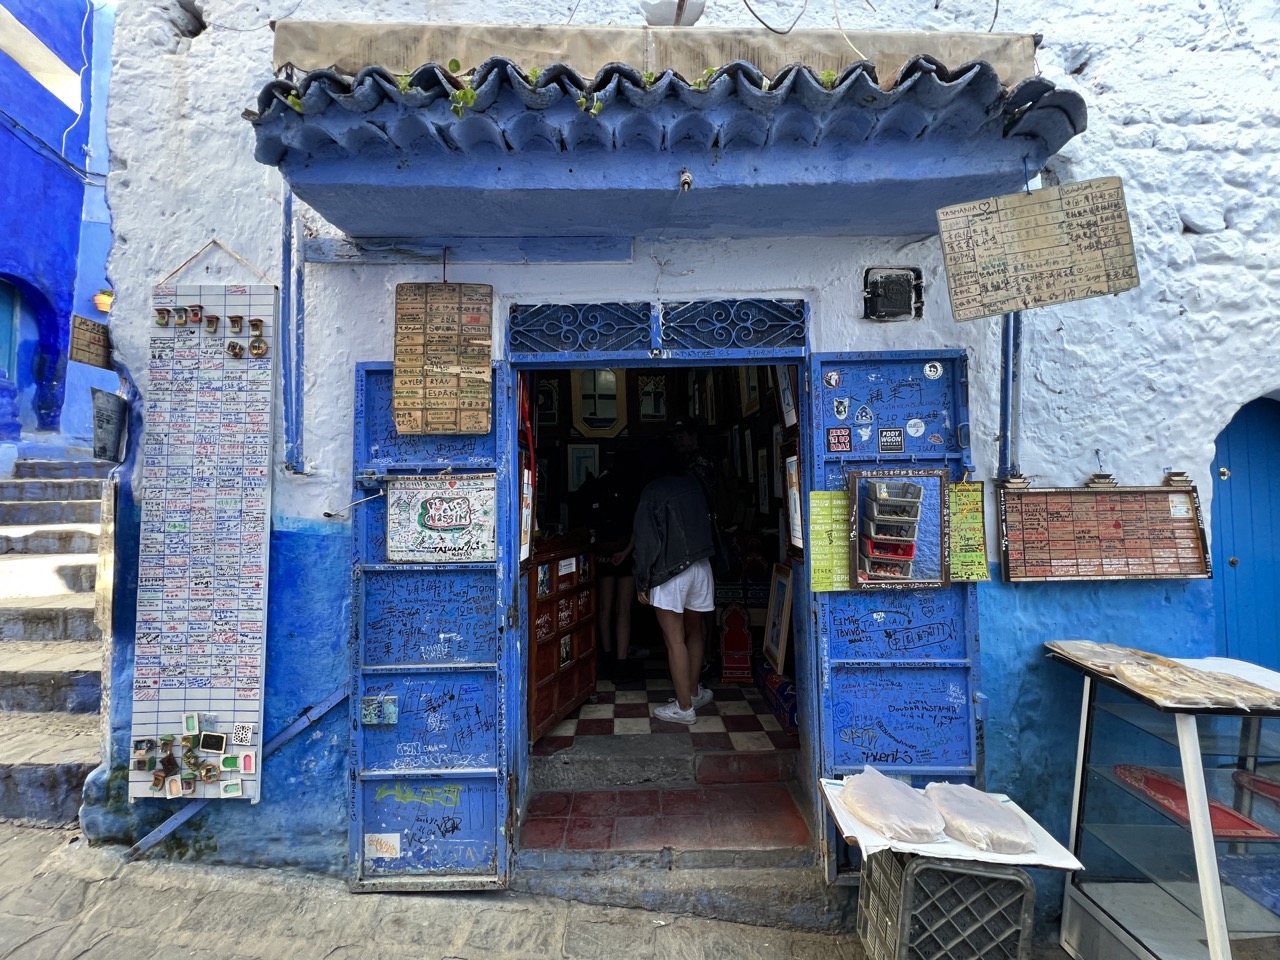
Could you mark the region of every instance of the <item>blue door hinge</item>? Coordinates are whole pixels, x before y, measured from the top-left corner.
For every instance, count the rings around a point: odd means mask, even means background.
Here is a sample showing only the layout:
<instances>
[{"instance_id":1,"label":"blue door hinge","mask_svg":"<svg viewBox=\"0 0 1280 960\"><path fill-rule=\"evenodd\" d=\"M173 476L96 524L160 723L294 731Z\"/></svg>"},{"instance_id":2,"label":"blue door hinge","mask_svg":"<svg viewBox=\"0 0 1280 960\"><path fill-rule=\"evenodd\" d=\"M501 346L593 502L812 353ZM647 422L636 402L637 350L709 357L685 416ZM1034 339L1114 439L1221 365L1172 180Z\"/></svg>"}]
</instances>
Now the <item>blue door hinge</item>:
<instances>
[{"instance_id":1,"label":"blue door hinge","mask_svg":"<svg viewBox=\"0 0 1280 960\"><path fill-rule=\"evenodd\" d=\"M980 691L975 691L972 696L974 707L975 719L983 721L987 721L989 710L989 701L986 695Z\"/></svg>"}]
</instances>

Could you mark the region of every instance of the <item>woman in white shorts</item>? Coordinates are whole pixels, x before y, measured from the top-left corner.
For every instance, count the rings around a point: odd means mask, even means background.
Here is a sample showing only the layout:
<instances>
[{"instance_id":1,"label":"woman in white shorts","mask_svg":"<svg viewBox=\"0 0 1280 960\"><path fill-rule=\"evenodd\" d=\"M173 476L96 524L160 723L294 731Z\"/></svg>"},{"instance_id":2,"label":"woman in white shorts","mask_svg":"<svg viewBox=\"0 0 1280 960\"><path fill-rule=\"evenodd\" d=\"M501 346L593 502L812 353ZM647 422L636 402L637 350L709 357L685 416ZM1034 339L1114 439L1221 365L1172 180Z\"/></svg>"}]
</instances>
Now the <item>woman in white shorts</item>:
<instances>
[{"instance_id":1,"label":"woman in white shorts","mask_svg":"<svg viewBox=\"0 0 1280 960\"><path fill-rule=\"evenodd\" d=\"M712 693L697 683L705 646L704 613L714 609L714 579L709 559L714 552L712 522L703 487L693 475L678 471L678 461L672 455L663 474L644 488L634 521L635 577L638 600L653 606L666 646L676 697L672 702L656 709L653 715L659 719L693 725L697 708L712 701Z\"/></svg>"}]
</instances>

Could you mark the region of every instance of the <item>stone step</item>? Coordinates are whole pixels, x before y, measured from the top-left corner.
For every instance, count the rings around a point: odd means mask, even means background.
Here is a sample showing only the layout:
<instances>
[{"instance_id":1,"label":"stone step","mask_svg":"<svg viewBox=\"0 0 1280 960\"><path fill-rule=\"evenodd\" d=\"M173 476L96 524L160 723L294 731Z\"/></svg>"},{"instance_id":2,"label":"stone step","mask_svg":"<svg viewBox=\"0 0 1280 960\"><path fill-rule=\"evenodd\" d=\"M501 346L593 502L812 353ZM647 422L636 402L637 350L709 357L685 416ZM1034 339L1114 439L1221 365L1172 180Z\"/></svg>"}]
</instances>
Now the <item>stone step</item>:
<instances>
[{"instance_id":1,"label":"stone step","mask_svg":"<svg viewBox=\"0 0 1280 960\"><path fill-rule=\"evenodd\" d=\"M52 825L77 821L84 780L100 762L101 738L99 716L94 714L24 713L0 713L0 817L33 821Z\"/></svg>"},{"instance_id":2,"label":"stone step","mask_svg":"<svg viewBox=\"0 0 1280 960\"><path fill-rule=\"evenodd\" d=\"M94 593L63 593L46 597L17 597L0 600L0 641L98 641L101 635L94 621L95 597Z\"/></svg>"},{"instance_id":3,"label":"stone step","mask_svg":"<svg viewBox=\"0 0 1280 960\"><path fill-rule=\"evenodd\" d=\"M603 871L592 869L517 869L512 872L510 888L515 891L597 905L644 909L762 926L828 932L852 931L857 899L857 885L828 885L822 867L670 869L620 867Z\"/></svg>"},{"instance_id":4,"label":"stone step","mask_svg":"<svg viewBox=\"0 0 1280 960\"><path fill-rule=\"evenodd\" d=\"M31 479L12 479L0 481L0 501L68 501L101 500L103 481L88 479L58 479L50 480L30 478Z\"/></svg>"},{"instance_id":5,"label":"stone step","mask_svg":"<svg viewBox=\"0 0 1280 960\"><path fill-rule=\"evenodd\" d=\"M0 710L38 712L66 711L73 713L93 713L98 711L101 699L102 643L89 641L53 642L29 641L14 641L0 644Z\"/></svg>"},{"instance_id":6,"label":"stone step","mask_svg":"<svg viewBox=\"0 0 1280 960\"><path fill-rule=\"evenodd\" d=\"M97 557L84 554L2 554L0 558L0 600L27 597L46 597L68 593L92 593L96 582Z\"/></svg>"},{"instance_id":7,"label":"stone step","mask_svg":"<svg viewBox=\"0 0 1280 960\"><path fill-rule=\"evenodd\" d=\"M588 790L647 784L704 784L782 782L795 778L798 765L798 750L784 749L765 751L724 751L704 752L695 750L688 735L661 736L601 736L577 737L573 745L548 756L530 756L530 789L535 792Z\"/></svg>"},{"instance_id":8,"label":"stone step","mask_svg":"<svg viewBox=\"0 0 1280 960\"><path fill-rule=\"evenodd\" d=\"M26 524L97 523L100 517L101 500L82 500L80 501L0 501L0 525Z\"/></svg>"},{"instance_id":9,"label":"stone step","mask_svg":"<svg viewBox=\"0 0 1280 960\"><path fill-rule=\"evenodd\" d=\"M101 525L95 523L79 524L33 525L16 525L0 526L0 553L33 554L96 554Z\"/></svg>"},{"instance_id":10,"label":"stone step","mask_svg":"<svg viewBox=\"0 0 1280 960\"><path fill-rule=\"evenodd\" d=\"M116 464L107 461L89 460L63 460L19 459L14 465L14 477L21 479L30 478L53 479L106 479Z\"/></svg>"}]
</instances>

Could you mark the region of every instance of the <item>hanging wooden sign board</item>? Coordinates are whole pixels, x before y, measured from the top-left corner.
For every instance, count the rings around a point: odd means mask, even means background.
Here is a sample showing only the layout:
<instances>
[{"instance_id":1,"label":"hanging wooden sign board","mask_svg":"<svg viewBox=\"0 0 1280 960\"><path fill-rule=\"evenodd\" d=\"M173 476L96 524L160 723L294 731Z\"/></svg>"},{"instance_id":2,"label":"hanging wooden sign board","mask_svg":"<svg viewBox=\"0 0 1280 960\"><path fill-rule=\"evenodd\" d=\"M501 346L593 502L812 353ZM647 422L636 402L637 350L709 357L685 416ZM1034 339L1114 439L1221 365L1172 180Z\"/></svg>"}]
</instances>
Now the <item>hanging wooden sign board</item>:
<instances>
[{"instance_id":1,"label":"hanging wooden sign board","mask_svg":"<svg viewBox=\"0 0 1280 960\"><path fill-rule=\"evenodd\" d=\"M1140 285L1122 182L1112 176L945 207L936 211L954 320L965 321L1019 310L1118 293Z\"/></svg>"},{"instance_id":2,"label":"hanging wooden sign board","mask_svg":"<svg viewBox=\"0 0 1280 960\"><path fill-rule=\"evenodd\" d=\"M399 434L488 434L491 426L492 286L480 284L435 283L397 283L395 302L394 387L393 405L396 426Z\"/></svg>"},{"instance_id":3,"label":"hanging wooden sign board","mask_svg":"<svg viewBox=\"0 0 1280 960\"><path fill-rule=\"evenodd\" d=\"M1004 581L1160 579L1202 579L1212 577L1198 495L1195 487L1139 487L1018 489L998 486L999 523Z\"/></svg>"}]
</instances>

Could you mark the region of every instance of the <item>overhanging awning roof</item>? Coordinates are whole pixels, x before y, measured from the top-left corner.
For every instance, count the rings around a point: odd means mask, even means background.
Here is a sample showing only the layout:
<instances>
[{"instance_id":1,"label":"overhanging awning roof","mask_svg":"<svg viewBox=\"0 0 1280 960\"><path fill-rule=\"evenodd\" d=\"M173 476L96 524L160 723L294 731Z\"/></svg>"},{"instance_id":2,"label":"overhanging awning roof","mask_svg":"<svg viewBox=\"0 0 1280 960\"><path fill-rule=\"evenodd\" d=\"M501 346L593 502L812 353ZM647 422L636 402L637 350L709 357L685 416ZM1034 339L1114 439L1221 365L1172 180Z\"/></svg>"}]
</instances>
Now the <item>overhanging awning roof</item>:
<instances>
[{"instance_id":1,"label":"overhanging awning roof","mask_svg":"<svg viewBox=\"0 0 1280 960\"><path fill-rule=\"evenodd\" d=\"M794 63L768 77L753 64L738 60L692 82L670 70L655 76L615 62L586 78L564 63L548 65L533 78L507 57L491 57L477 67L468 83L476 98L457 116L452 108L467 81L434 62L400 77L378 66L351 75L315 69L295 81L274 80L259 94L256 159L279 167L297 195L352 237L439 240L473 237L668 237L898 235L934 232L936 207L1020 189L1062 145L1085 128L1085 107L1081 97L1034 76L1006 87L992 64L976 60L951 69L928 55L911 58L891 81L882 85L870 60L851 64L833 77ZM682 170L693 178L690 190L679 190Z\"/></svg>"}]
</instances>

